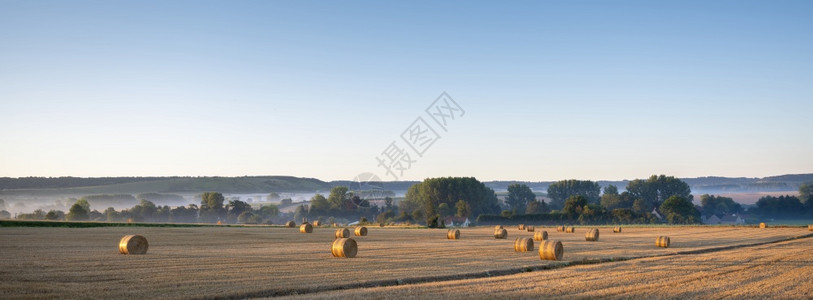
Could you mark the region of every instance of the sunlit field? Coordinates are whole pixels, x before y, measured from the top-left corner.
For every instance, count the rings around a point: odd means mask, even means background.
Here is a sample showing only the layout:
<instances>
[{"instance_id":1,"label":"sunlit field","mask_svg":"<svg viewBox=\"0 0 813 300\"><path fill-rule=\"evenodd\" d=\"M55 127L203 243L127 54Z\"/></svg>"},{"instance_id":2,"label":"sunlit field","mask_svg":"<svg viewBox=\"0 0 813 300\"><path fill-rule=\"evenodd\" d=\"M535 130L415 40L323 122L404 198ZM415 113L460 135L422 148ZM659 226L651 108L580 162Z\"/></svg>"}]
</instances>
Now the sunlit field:
<instances>
[{"instance_id":1,"label":"sunlit field","mask_svg":"<svg viewBox=\"0 0 813 300\"><path fill-rule=\"evenodd\" d=\"M732 296L762 295L756 287L763 284L790 297L811 297L813 266L812 244L809 238L773 243L811 234L807 228L699 227L624 227L622 233L613 233L611 227L600 227L599 242L587 242L584 237L587 227L577 227L576 233L557 232L555 228L536 226L536 231L547 230L550 239L563 241L564 253L563 261L542 261L536 252L514 253L513 244L515 237L532 237L533 233L508 226L508 239L494 240L492 227L462 228L459 240L446 240L446 229L404 229L369 227L369 235L355 238L358 243L358 255L352 259L331 257L330 249L335 228L315 228L312 234L299 233L298 228L260 227L207 227L173 228L151 227L63 228L36 228L22 227L0 228L0 295L4 298L186 298L212 297L243 298L274 296L337 297L406 297L418 289L426 292L425 298L439 293L452 298L490 297L532 297L518 291L532 291L575 296L658 296L668 285L656 285L668 278L690 282L697 272L726 275L730 283L745 278L762 278L764 274L774 274L777 281L764 279L742 283L758 294L736 294L742 286L733 284L707 286L702 279L683 289L689 294L661 294L665 297L703 295L725 292ZM118 240L126 234L141 234L148 239L150 246L146 255L123 255L118 253ZM586 285L585 280L593 281L609 294L581 291L575 287ZM655 248L655 239L661 235L671 236L671 248ZM447 285L476 284L478 288L465 291ZM778 273L792 270L793 278ZM512 284L495 284L502 281L517 281ZM480 284L494 281L493 285Z\"/></svg>"}]
</instances>

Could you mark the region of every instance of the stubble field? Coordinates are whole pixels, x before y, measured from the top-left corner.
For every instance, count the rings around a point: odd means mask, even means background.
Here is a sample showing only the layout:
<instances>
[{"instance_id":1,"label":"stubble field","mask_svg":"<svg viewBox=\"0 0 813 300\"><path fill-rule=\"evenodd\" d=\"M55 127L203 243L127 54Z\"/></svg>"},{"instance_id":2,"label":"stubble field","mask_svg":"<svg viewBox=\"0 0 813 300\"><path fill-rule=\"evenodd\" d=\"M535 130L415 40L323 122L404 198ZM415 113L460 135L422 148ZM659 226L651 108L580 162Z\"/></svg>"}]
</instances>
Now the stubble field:
<instances>
[{"instance_id":1,"label":"stubble field","mask_svg":"<svg viewBox=\"0 0 813 300\"><path fill-rule=\"evenodd\" d=\"M611 227L599 227L601 234L598 242L585 242L586 227L577 227L576 234L556 232L555 228L537 226L536 230L547 230L550 239L563 241L564 261L541 261L537 252L515 253L513 249L514 237L532 237L533 233L508 227L508 240L493 239L493 227L463 228L460 240L446 240L446 230L381 228L369 227L369 236L355 237L359 246L358 257L350 259L333 258L329 252L335 228L316 228L312 234L300 234L297 228L240 227L145 228L108 227L104 228L0 228L0 298L249 298L279 296L321 298L404 298L409 297L432 298L535 298L542 294L567 297L683 297L701 296L813 298L813 238L790 239L809 236L807 228L695 227L625 227L622 233L612 233ZM118 240L126 234L142 234L150 241L147 255L120 255L117 248ZM671 248L656 248L653 243L658 235L671 236Z\"/></svg>"}]
</instances>

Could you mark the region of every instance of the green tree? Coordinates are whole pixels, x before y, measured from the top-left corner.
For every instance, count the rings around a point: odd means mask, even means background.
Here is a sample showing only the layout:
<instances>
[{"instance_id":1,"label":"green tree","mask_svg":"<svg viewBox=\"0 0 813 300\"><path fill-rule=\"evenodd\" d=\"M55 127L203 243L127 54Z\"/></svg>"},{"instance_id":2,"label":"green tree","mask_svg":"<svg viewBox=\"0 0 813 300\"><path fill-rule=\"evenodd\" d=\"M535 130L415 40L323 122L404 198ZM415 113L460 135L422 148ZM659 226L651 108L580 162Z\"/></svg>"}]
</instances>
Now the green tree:
<instances>
[{"instance_id":1,"label":"green tree","mask_svg":"<svg viewBox=\"0 0 813 300\"><path fill-rule=\"evenodd\" d=\"M250 211L241 211L240 215L238 215L236 219L238 223L245 224L256 224L261 223L262 219L261 217L257 215Z\"/></svg>"},{"instance_id":2,"label":"green tree","mask_svg":"<svg viewBox=\"0 0 813 300\"><path fill-rule=\"evenodd\" d=\"M570 180L562 180L554 183L549 186L547 192L551 200L550 206L554 209L559 209L564 207L566 199L572 196L580 195L581 196L590 203L599 203L599 196L601 189L597 182L589 181L585 181L572 179Z\"/></svg>"},{"instance_id":3,"label":"green tree","mask_svg":"<svg viewBox=\"0 0 813 300\"><path fill-rule=\"evenodd\" d=\"M277 201L281 199L280 195L279 194L275 192L270 192L268 196L269 201Z\"/></svg>"},{"instance_id":4,"label":"green tree","mask_svg":"<svg viewBox=\"0 0 813 300\"><path fill-rule=\"evenodd\" d=\"M674 195L664 201L660 207L660 211L666 218L669 223L674 224L690 224L701 222L700 213L694 206L690 200L680 196Z\"/></svg>"},{"instance_id":5,"label":"green tree","mask_svg":"<svg viewBox=\"0 0 813 300\"><path fill-rule=\"evenodd\" d=\"M327 199L330 204L332 210L341 210L346 207L346 203L349 202L350 196L348 196L348 188L345 186L334 186L331 190L329 195Z\"/></svg>"},{"instance_id":6,"label":"green tree","mask_svg":"<svg viewBox=\"0 0 813 300\"><path fill-rule=\"evenodd\" d=\"M634 199L644 199L650 207L659 206L667 199L672 196L677 196L682 197L690 201L693 199L689 185L681 180L672 176L658 175L652 175L649 179L645 180L640 179L636 179L628 183L627 190Z\"/></svg>"},{"instance_id":7,"label":"green tree","mask_svg":"<svg viewBox=\"0 0 813 300\"><path fill-rule=\"evenodd\" d=\"M405 201L421 203L424 209L424 217L431 218L438 214L437 209L441 203L445 203L450 207L456 205L457 201L462 199L467 202L471 210L470 215L475 216L484 213L492 213L500 211L496 196L493 190L487 187L476 179L472 177L443 177L441 178L429 178L420 183L414 185L410 187L405 196Z\"/></svg>"},{"instance_id":8,"label":"green tree","mask_svg":"<svg viewBox=\"0 0 813 300\"><path fill-rule=\"evenodd\" d=\"M525 212L527 214L537 214L548 213L550 210L547 205L544 201L539 201L536 200L528 202Z\"/></svg>"},{"instance_id":9,"label":"green tree","mask_svg":"<svg viewBox=\"0 0 813 300\"><path fill-rule=\"evenodd\" d=\"M245 212L249 212L253 214L253 210L249 204L245 202L238 200L230 200L226 206L227 210L227 222L232 223L239 222L238 217Z\"/></svg>"},{"instance_id":10,"label":"green tree","mask_svg":"<svg viewBox=\"0 0 813 300\"><path fill-rule=\"evenodd\" d=\"M704 194L700 196L701 202L702 214L707 216L728 214L741 213L743 210L742 206L734 201L732 198L712 195Z\"/></svg>"},{"instance_id":11,"label":"green tree","mask_svg":"<svg viewBox=\"0 0 813 300\"><path fill-rule=\"evenodd\" d=\"M604 195L619 195L617 187L614 185L611 184L604 188Z\"/></svg>"},{"instance_id":12,"label":"green tree","mask_svg":"<svg viewBox=\"0 0 813 300\"><path fill-rule=\"evenodd\" d=\"M813 183L805 183L800 185L799 190L799 198L803 205L804 205L809 208L810 211L813 211L813 198Z\"/></svg>"},{"instance_id":13,"label":"green tree","mask_svg":"<svg viewBox=\"0 0 813 300\"><path fill-rule=\"evenodd\" d=\"M568 198L565 202L562 212L566 215L571 219L577 218L581 214L583 209L588 203L587 199L580 195L573 195Z\"/></svg>"},{"instance_id":14,"label":"green tree","mask_svg":"<svg viewBox=\"0 0 813 300\"><path fill-rule=\"evenodd\" d=\"M310 209L309 213L317 215L325 214L331 210L331 203L323 195L319 194L315 194L310 200Z\"/></svg>"},{"instance_id":15,"label":"green tree","mask_svg":"<svg viewBox=\"0 0 813 300\"><path fill-rule=\"evenodd\" d=\"M51 210L45 215L45 219L48 220L61 220L64 216L64 212L61 211Z\"/></svg>"},{"instance_id":16,"label":"green tree","mask_svg":"<svg viewBox=\"0 0 813 300\"><path fill-rule=\"evenodd\" d=\"M271 204L267 205L263 205L259 210L259 214L262 218L266 219L270 219L278 216L280 211L278 207L278 206Z\"/></svg>"},{"instance_id":17,"label":"green tree","mask_svg":"<svg viewBox=\"0 0 813 300\"><path fill-rule=\"evenodd\" d=\"M66 214L66 220L71 221L85 221L89 219L89 212L82 203L79 202L83 200L79 200L74 204L70 207L68 214ZM87 203L86 201L83 203Z\"/></svg>"},{"instance_id":18,"label":"green tree","mask_svg":"<svg viewBox=\"0 0 813 300\"><path fill-rule=\"evenodd\" d=\"M298 222L308 215L308 210L306 206L304 205L300 205L295 209L294 214L294 221L295 219L297 223Z\"/></svg>"},{"instance_id":19,"label":"green tree","mask_svg":"<svg viewBox=\"0 0 813 300\"><path fill-rule=\"evenodd\" d=\"M527 185L523 184L512 184L507 187L508 193L506 200L507 203L514 212L518 214L525 214L526 208L529 203L536 200L536 196L533 192Z\"/></svg>"},{"instance_id":20,"label":"green tree","mask_svg":"<svg viewBox=\"0 0 813 300\"><path fill-rule=\"evenodd\" d=\"M635 199L632 206L632 210L635 214L639 214L639 215L651 212L652 211L652 207L643 199Z\"/></svg>"},{"instance_id":21,"label":"green tree","mask_svg":"<svg viewBox=\"0 0 813 300\"><path fill-rule=\"evenodd\" d=\"M467 202L463 200L458 200L458 201L455 205L455 207L457 211L456 216L460 217L464 217L468 218L470 214L471 209Z\"/></svg>"},{"instance_id":22,"label":"green tree","mask_svg":"<svg viewBox=\"0 0 813 300\"><path fill-rule=\"evenodd\" d=\"M226 215L226 210L223 204L225 200L222 194L218 192L207 192L202 194L201 203L199 210L200 218L199 218L201 222L209 223L213 223L219 220L224 220Z\"/></svg>"}]
</instances>

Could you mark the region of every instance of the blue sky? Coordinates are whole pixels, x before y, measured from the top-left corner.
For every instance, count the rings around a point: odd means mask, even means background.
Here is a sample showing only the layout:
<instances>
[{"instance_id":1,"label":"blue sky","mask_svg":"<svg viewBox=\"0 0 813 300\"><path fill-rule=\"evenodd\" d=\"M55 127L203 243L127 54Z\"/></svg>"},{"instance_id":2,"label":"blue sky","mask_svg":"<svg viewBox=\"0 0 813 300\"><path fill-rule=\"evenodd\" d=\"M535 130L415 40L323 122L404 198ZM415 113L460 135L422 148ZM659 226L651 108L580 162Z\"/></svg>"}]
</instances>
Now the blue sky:
<instances>
[{"instance_id":1,"label":"blue sky","mask_svg":"<svg viewBox=\"0 0 813 300\"><path fill-rule=\"evenodd\" d=\"M813 172L813 119L810 114L813 98L813 1L530 1L524 2L338 1L0 1L0 176L8 176L293 175L327 180L348 179L366 171L391 180L376 160L392 141L401 142L400 135L445 90L465 111L420 158L412 153L413 164L398 177L413 180L441 176L474 176L482 180L631 179L663 174L685 177L717 175L754 177Z\"/></svg>"}]
</instances>

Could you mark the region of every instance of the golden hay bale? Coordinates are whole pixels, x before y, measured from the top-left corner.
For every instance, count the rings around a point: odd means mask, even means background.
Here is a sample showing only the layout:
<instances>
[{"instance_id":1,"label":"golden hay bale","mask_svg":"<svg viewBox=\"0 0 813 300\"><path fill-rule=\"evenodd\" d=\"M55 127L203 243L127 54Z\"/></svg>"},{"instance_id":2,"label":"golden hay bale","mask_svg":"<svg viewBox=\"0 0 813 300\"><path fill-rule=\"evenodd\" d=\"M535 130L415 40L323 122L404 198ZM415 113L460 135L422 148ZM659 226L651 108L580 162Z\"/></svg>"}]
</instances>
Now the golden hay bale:
<instances>
[{"instance_id":1,"label":"golden hay bale","mask_svg":"<svg viewBox=\"0 0 813 300\"><path fill-rule=\"evenodd\" d=\"M614 233L620 233L622 232L622 228L620 227L614 227L613 230Z\"/></svg>"},{"instance_id":2,"label":"golden hay bale","mask_svg":"<svg viewBox=\"0 0 813 300\"><path fill-rule=\"evenodd\" d=\"M765 223L763 222L762 221L759 225L759 228L765 228L767 227Z\"/></svg>"},{"instance_id":3,"label":"golden hay bale","mask_svg":"<svg viewBox=\"0 0 813 300\"><path fill-rule=\"evenodd\" d=\"M571 227L567 227L565 230L565 232L570 233L575 233L575 227L570 226Z\"/></svg>"},{"instance_id":4,"label":"golden hay bale","mask_svg":"<svg viewBox=\"0 0 813 300\"><path fill-rule=\"evenodd\" d=\"M340 228L342 229L337 229L335 233L335 238L348 238L350 234L350 231L346 228Z\"/></svg>"},{"instance_id":5,"label":"golden hay bale","mask_svg":"<svg viewBox=\"0 0 813 300\"><path fill-rule=\"evenodd\" d=\"M318 220L314 221L312 224L312 226L317 227L323 224L322 223L322 222Z\"/></svg>"},{"instance_id":6,"label":"golden hay bale","mask_svg":"<svg viewBox=\"0 0 813 300\"><path fill-rule=\"evenodd\" d=\"M223 224L222 221L218 220L217 223L217 225L222 225Z\"/></svg>"},{"instance_id":7,"label":"golden hay bale","mask_svg":"<svg viewBox=\"0 0 813 300\"><path fill-rule=\"evenodd\" d=\"M355 236L366 236L368 232L367 228L363 226L358 226L360 227L356 227L354 231Z\"/></svg>"},{"instance_id":8,"label":"golden hay bale","mask_svg":"<svg viewBox=\"0 0 813 300\"><path fill-rule=\"evenodd\" d=\"M285 227L289 228L293 228L296 227L296 223L293 221L287 221L289 222L285 223Z\"/></svg>"},{"instance_id":9,"label":"golden hay bale","mask_svg":"<svg viewBox=\"0 0 813 300\"><path fill-rule=\"evenodd\" d=\"M598 241L599 239L599 229L595 228L588 230L585 236L586 241Z\"/></svg>"},{"instance_id":10,"label":"golden hay bale","mask_svg":"<svg viewBox=\"0 0 813 300\"><path fill-rule=\"evenodd\" d=\"M300 232L303 233L312 233L313 231L313 227L312 225L308 223L305 223L300 226Z\"/></svg>"},{"instance_id":11,"label":"golden hay bale","mask_svg":"<svg viewBox=\"0 0 813 300\"><path fill-rule=\"evenodd\" d=\"M502 225L498 225L495 227L495 231L501 229L503 229L503 226Z\"/></svg>"},{"instance_id":12,"label":"golden hay bale","mask_svg":"<svg viewBox=\"0 0 813 300\"><path fill-rule=\"evenodd\" d=\"M523 224L519 224L518 227L519 230L525 230L525 225Z\"/></svg>"},{"instance_id":13,"label":"golden hay bale","mask_svg":"<svg viewBox=\"0 0 813 300\"><path fill-rule=\"evenodd\" d=\"M534 226L526 226L527 231L530 232L534 232L535 230Z\"/></svg>"},{"instance_id":14,"label":"golden hay bale","mask_svg":"<svg viewBox=\"0 0 813 300\"><path fill-rule=\"evenodd\" d=\"M497 229L496 231L495 229L494 235L495 239L506 239L507 237L507 230L505 229Z\"/></svg>"},{"instance_id":15,"label":"golden hay bale","mask_svg":"<svg viewBox=\"0 0 813 300\"><path fill-rule=\"evenodd\" d=\"M331 252L334 257L341 257L352 258L356 256L358 249L356 241L351 238L340 238L334 240L331 247Z\"/></svg>"},{"instance_id":16,"label":"golden hay bale","mask_svg":"<svg viewBox=\"0 0 813 300\"><path fill-rule=\"evenodd\" d=\"M547 240L542 242L539 248L539 253L540 259L545 260L561 260L563 255L563 247L560 241L551 240Z\"/></svg>"},{"instance_id":17,"label":"golden hay bale","mask_svg":"<svg viewBox=\"0 0 813 300\"><path fill-rule=\"evenodd\" d=\"M655 245L658 247L668 248L670 244L670 238L667 236L659 236L656 240L656 241Z\"/></svg>"},{"instance_id":18,"label":"golden hay bale","mask_svg":"<svg viewBox=\"0 0 813 300\"><path fill-rule=\"evenodd\" d=\"M456 240L454 239L459 239L460 235L460 231L456 229L449 229L447 233L447 239L451 239Z\"/></svg>"},{"instance_id":19,"label":"golden hay bale","mask_svg":"<svg viewBox=\"0 0 813 300\"><path fill-rule=\"evenodd\" d=\"M140 235L125 235L120 241L119 246L119 250L121 254L145 254L147 251L149 246L146 238Z\"/></svg>"},{"instance_id":20,"label":"golden hay bale","mask_svg":"<svg viewBox=\"0 0 813 300\"><path fill-rule=\"evenodd\" d=\"M540 241L547 240L548 237L548 233L545 231L541 231L539 232L535 232L534 235L534 240L536 241Z\"/></svg>"},{"instance_id":21,"label":"golden hay bale","mask_svg":"<svg viewBox=\"0 0 813 300\"><path fill-rule=\"evenodd\" d=\"M809 231L813 231L813 225L808 225L808 229Z\"/></svg>"},{"instance_id":22,"label":"golden hay bale","mask_svg":"<svg viewBox=\"0 0 813 300\"><path fill-rule=\"evenodd\" d=\"M565 230L565 226L558 226L557 228L557 232L564 232Z\"/></svg>"},{"instance_id":23,"label":"golden hay bale","mask_svg":"<svg viewBox=\"0 0 813 300\"><path fill-rule=\"evenodd\" d=\"M516 240L515 238L514 248L515 252L524 252L533 251L534 243L533 244L533 239L529 238L517 238Z\"/></svg>"},{"instance_id":24,"label":"golden hay bale","mask_svg":"<svg viewBox=\"0 0 813 300\"><path fill-rule=\"evenodd\" d=\"M133 219L132 218L128 218L127 221L127 223L133 223Z\"/></svg>"}]
</instances>

